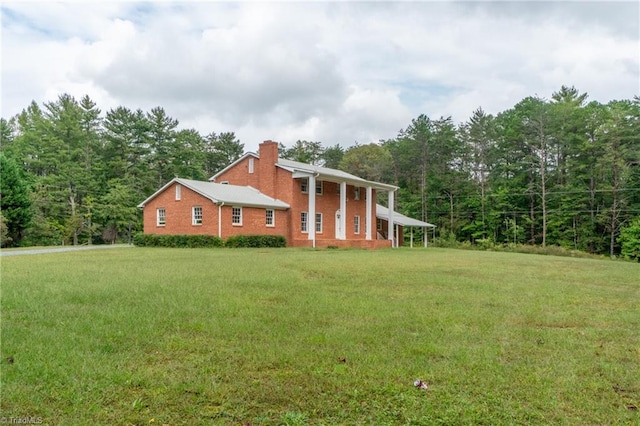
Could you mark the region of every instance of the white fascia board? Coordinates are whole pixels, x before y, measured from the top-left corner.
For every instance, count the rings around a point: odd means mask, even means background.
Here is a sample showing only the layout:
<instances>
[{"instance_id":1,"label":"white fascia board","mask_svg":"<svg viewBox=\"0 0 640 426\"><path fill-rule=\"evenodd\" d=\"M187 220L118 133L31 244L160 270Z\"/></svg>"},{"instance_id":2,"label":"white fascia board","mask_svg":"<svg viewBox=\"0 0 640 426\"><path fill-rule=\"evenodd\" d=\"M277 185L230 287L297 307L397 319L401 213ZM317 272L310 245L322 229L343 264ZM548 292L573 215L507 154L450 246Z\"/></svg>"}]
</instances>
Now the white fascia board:
<instances>
[{"instance_id":1,"label":"white fascia board","mask_svg":"<svg viewBox=\"0 0 640 426\"><path fill-rule=\"evenodd\" d=\"M237 203L229 202L228 205L233 205L241 207L258 208L264 209L285 210L289 209L290 207L287 203L282 203L286 205L270 205L264 204L242 203Z\"/></svg>"},{"instance_id":2,"label":"white fascia board","mask_svg":"<svg viewBox=\"0 0 640 426\"><path fill-rule=\"evenodd\" d=\"M292 173L292 178L296 179L299 178L307 178L316 174L312 173L314 172L309 172L297 170L293 170Z\"/></svg>"},{"instance_id":3,"label":"white fascia board","mask_svg":"<svg viewBox=\"0 0 640 426\"><path fill-rule=\"evenodd\" d=\"M290 170L289 168L283 167L283 168L291 171L293 179L302 178L307 178L314 175L318 180L337 183L341 183L344 182L355 187L365 187L369 186L375 189L380 190L395 191L399 188L397 186L371 181L355 179L342 178L331 175L309 171L295 170Z\"/></svg>"}]
</instances>

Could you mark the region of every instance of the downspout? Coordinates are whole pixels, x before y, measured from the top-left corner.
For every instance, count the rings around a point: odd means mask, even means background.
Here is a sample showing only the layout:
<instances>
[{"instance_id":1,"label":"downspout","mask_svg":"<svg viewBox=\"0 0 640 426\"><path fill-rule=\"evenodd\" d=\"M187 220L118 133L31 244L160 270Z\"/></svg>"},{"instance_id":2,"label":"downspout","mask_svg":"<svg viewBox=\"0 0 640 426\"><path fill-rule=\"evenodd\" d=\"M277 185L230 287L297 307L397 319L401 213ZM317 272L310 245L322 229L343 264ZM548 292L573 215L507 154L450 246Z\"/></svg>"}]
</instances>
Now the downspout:
<instances>
[{"instance_id":1,"label":"downspout","mask_svg":"<svg viewBox=\"0 0 640 426\"><path fill-rule=\"evenodd\" d=\"M317 212L315 199L316 197L316 193L315 184L313 189L314 193L314 216L313 221L314 225L313 244L313 248L316 248L316 232L315 228L316 224L316 212ZM321 173L317 172L319 173L315 173L314 180L317 185L317 179ZM324 188L323 191L324 193Z\"/></svg>"},{"instance_id":2,"label":"downspout","mask_svg":"<svg viewBox=\"0 0 640 426\"><path fill-rule=\"evenodd\" d=\"M222 207L223 207L225 203L223 202L222 202L218 204L218 235L221 240L222 238Z\"/></svg>"}]
</instances>

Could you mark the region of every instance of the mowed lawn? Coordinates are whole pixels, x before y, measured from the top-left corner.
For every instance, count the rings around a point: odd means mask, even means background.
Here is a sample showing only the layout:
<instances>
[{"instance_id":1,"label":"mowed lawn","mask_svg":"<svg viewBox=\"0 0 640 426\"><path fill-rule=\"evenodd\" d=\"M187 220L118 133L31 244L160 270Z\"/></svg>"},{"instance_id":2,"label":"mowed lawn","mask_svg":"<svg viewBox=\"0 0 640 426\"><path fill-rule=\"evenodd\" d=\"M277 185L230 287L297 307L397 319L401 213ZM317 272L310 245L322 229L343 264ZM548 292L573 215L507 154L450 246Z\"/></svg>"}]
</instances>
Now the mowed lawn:
<instances>
[{"instance_id":1,"label":"mowed lawn","mask_svg":"<svg viewBox=\"0 0 640 426\"><path fill-rule=\"evenodd\" d=\"M1 417L10 418L36 417L44 424L223 425L427 425L440 424L499 425L530 424L605 425L640 424L640 275L640 264L519 254L432 249L363 250L128 248L12 257L1 259ZM413 386L416 378L428 383L427 391Z\"/></svg>"}]
</instances>

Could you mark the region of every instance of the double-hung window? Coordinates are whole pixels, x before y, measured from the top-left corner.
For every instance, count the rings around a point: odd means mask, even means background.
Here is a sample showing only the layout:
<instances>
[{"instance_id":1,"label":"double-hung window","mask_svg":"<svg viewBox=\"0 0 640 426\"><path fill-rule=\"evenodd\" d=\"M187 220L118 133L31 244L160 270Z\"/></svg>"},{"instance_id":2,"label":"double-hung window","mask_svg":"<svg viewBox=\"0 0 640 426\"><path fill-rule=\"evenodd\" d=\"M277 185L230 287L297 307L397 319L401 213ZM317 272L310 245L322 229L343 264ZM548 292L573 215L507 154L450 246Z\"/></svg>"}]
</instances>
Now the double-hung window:
<instances>
[{"instance_id":1,"label":"double-hung window","mask_svg":"<svg viewBox=\"0 0 640 426\"><path fill-rule=\"evenodd\" d=\"M316 181L315 187L316 185L315 191L317 195L322 195L323 193L323 181L317 180Z\"/></svg>"},{"instance_id":2,"label":"double-hung window","mask_svg":"<svg viewBox=\"0 0 640 426\"><path fill-rule=\"evenodd\" d=\"M308 193L308 183L309 183L307 178L304 178L300 180L301 190L302 193Z\"/></svg>"},{"instance_id":3,"label":"double-hung window","mask_svg":"<svg viewBox=\"0 0 640 426\"><path fill-rule=\"evenodd\" d=\"M165 208L158 208L157 211L157 226L165 226L166 224L166 213Z\"/></svg>"},{"instance_id":4,"label":"double-hung window","mask_svg":"<svg viewBox=\"0 0 640 426\"><path fill-rule=\"evenodd\" d=\"M272 209L266 209L266 225L267 227L271 227L275 226L275 217L274 210Z\"/></svg>"},{"instance_id":5,"label":"double-hung window","mask_svg":"<svg viewBox=\"0 0 640 426\"><path fill-rule=\"evenodd\" d=\"M301 212L301 232L304 233L308 233L308 212L303 212L305 211Z\"/></svg>"},{"instance_id":6,"label":"double-hung window","mask_svg":"<svg viewBox=\"0 0 640 426\"><path fill-rule=\"evenodd\" d=\"M202 215L203 217L202 211L202 207L200 206L196 206L192 207L192 225L201 225L202 223Z\"/></svg>"},{"instance_id":7,"label":"double-hung window","mask_svg":"<svg viewBox=\"0 0 640 426\"><path fill-rule=\"evenodd\" d=\"M316 220L315 227L316 233L322 233L323 226L322 219L323 216L322 213L316 213Z\"/></svg>"},{"instance_id":8,"label":"double-hung window","mask_svg":"<svg viewBox=\"0 0 640 426\"><path fill-rule=\"evenodd\" d=\"M356 215L355 217L354 215L354 233L356 234L360 234L360 216Z\"/></svg>"},{"instance_id":9,"label":"double-hung window","mask_svg":"<svg viewBox=\"0 0 640 426\"><path fill-rule=\"evenodd\" d=\"M242 224L242 207L232 207L232 224L236 226L241 226Z\"/></svg>"}]
</instances>

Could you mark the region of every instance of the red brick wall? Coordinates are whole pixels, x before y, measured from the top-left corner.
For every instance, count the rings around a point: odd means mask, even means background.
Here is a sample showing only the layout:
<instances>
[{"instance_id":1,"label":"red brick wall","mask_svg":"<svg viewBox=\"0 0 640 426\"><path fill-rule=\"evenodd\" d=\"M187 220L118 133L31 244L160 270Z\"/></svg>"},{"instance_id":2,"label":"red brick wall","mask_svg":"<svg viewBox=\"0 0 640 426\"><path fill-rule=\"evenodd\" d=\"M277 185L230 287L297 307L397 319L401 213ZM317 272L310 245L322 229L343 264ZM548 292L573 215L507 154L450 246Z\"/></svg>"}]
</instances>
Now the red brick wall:
<instances>
[{"instance_id":1,"label":"red brick wall","mask_svg":"<svg viewBox=\"0 0 640 426\"><path fill-rule=\"evenodd\" d=\"M218 206L208 199L182 185L180 202L175 200L175 183L159 194L144 207L144 232L148 234L168 234L172 235L195 234L218 235L219 228L218 217ZM279 235L287 236L288 211L274 210L275 218L275 226L271 227L266 226L266 209L245 207L242 208L242 225L232 225L232 205L224 205L222 209L222 239L233 235L244 234ZM192 225L192 209L195 205L203 208L202 225ZM156 212L158 208L165 208L166 216L166 226L157 226L157 219Z\"/></svg>"},{"instance_id":2,"label":"red brick wall","mask_svg":"<svg viewBox=\"0 0 640 426\"><path fill-rule=\"evenodd\" d=\"M257 189L260 185L259 178L259 159L252 156L247 156L232 168L226 171L216 178L216 183L220 183L227 181L229 184L243 186L251 186ZM254 173L249 173L249 163L253 160L254 166Z\"/></svg>"},{"instance_id":3,"label":"red brick wall","mask_svg":"<svg viewBox=\"0 0 640 426\"><path fill-rule=\"evenodd\" d=\"M279 210L274 210L275 218L275 226L271 227L266 226L266 209L260 208L242 207L242 225L234 225L232 222L232 205L222 207L222 238L227 238L234 235L247 235L251 234L268 235L282 235L287 237L287 211Z\"/></svg>"},{"instance_id":4,"label":"red brick wall","mask_svg":"<svg viewBox=\"0 0 640 426\"><path fill-rule=\"evenodd\" d=\"M148 234L171 234L175 235L184 234L198 234L217 235L218 231L218 207L212 201L189 189L183 186L181 190L181 200L176 202L175 195L175 183L159 194L146 205L143 212L144 224L144 232ZM200 205L203 209L203 219L201 225L192 225L192 207ZM166 216L166 226L157 226L157 219L156 212L158 208L165 208Z\"/></svg>"}]
</instances>

